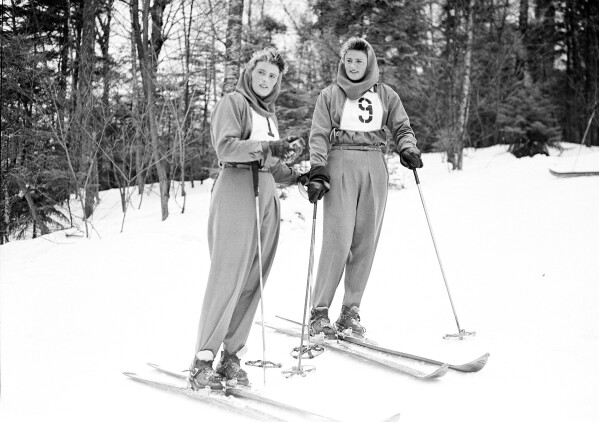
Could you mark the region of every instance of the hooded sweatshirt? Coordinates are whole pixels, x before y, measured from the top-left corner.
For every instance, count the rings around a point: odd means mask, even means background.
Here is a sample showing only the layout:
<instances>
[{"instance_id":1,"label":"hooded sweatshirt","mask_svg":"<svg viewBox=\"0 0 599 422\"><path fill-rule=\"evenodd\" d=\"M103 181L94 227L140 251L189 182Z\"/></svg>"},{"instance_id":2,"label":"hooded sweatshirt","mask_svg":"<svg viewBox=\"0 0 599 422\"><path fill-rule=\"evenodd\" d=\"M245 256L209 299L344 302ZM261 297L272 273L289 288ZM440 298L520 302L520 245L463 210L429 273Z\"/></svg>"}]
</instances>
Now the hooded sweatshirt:
<instances>
[{"instance_id":1,"label":"hooded sweatshirt","mask_svg":"<svg viewBox=\"0 0 599 422\"><path fill-rule=\"evenodd\" d=\"M374 51L371 45L367 43L367 67L363 78L358 81L352 81L348 78L344 63L344 57L340 60L336 82L321 91L315 106L309 142L311 166L326 166L328 154L333 144L375 145L381 146L386 144L385 126L396 144L399 151L416 144L415 136L410 126L409 119L398 94L387 85L379 82L379 71Z\"/></svg>"},{"instance_id":2,"label":"hooded sweatshirt","mask_svg":"<svg viewBox=\"0 0 599 422\"><path fill-rule=\"evenodd\" d=\"M281 79L280 75L271 93L263 98L256 95L251 87L251 70L246 66L242 71L234 92L226 94L216 104L211 116L211 140L220 163L249 163L257 160L272 173L276 182L285 184L294 183L299 175L297 171L292 170L271 155L269 149L263 150L262 141L279 140L277 121L275 114L275 101L280 92Z\"/></svg>"}]
</instances>

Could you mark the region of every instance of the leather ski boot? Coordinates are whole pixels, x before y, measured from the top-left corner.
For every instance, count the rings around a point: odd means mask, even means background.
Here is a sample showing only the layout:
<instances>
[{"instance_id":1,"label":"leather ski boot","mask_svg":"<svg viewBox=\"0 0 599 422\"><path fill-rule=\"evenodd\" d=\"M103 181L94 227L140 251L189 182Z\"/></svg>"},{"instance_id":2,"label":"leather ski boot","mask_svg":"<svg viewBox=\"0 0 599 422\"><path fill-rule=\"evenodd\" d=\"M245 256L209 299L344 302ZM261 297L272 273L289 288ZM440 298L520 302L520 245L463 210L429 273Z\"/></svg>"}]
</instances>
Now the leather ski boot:
<instances>
[{"instance_id":1,"label":"leather ski boot","mask_svg":"<svg viewBox=\"0 0 599 422\"><path fill-rule=\"evenodd\" d=\"M311 316L309 324L310 337L318 337L320 336L327 340L333 340L337 338L337 333L335 329L331 323L328 314L328 308L324 307L319 307L311 309Z\"/></svg>"},{"instance_id":2,"label":"leather ski boot","mask_svg":"<svg viewBox=\"0 0 599 422\"><path fill-rule=\"evenodd\" d=\"M192 390L197 391L206 388L217 390L223 390L222 378L213 370L213 355L211 351L201 351L196 355L190 367L188 379L189 384ZM199 357L207 359L200 359Z\"/></svg>"},{"instance_id":3,"label":"leather ski boot","mask_svg":"<svg viewBox=\"0 0 599 422\"><path fill-rule=\"evenodd\" d=\"M249 386L250 384L247 372L241 368L240 358L235 354L230 354L226 351L221 351L221 358L216 368L216 373L223 378L228 386L234 387L238 385L245 386Z\"/></svg>"},{"instance_id":4,"label":"leather ski boot","mask_svg":"<svg viewBox=\"0 0 599 422\"><path fill-rule=\"evenodd\" d=\"M357 306L353 306L349 307L342 305L341 313L338 319L335 324L338 331L346 335L350 335L364 340L366 330L364 326L362 326L360 322L359 309Z\"/></svg>"}]
</instances>

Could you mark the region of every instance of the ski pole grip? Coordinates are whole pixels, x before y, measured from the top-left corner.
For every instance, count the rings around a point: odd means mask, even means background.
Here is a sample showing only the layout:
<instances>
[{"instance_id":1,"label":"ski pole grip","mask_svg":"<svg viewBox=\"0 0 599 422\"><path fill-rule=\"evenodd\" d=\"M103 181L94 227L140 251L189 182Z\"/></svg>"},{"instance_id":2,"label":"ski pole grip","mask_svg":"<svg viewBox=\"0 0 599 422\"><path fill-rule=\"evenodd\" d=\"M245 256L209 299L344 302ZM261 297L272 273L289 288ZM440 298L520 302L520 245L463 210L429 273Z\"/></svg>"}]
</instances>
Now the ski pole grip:
<instances>
[{"instance_id":1,"label":"ski pole grip","mask_svg":"<svg viewBox=\"0 0 599 422\"><path fill-rule=\"evenodd\" d=\"M413 171L415 179L417 184L420 184L420 182L416 168L414 168Z\"/></svg>"},{"instance_id":2,"label":"ski pole grip","mask_svg":"<svg viewBox=\"0 0 599 422\"><path fill-rule=\"evenodd\" d=\"M259 197L259 174L258 161L255 161L251 163L251 166L252 174L254 193L255 197Z\"/></svg>"}]
</instances>

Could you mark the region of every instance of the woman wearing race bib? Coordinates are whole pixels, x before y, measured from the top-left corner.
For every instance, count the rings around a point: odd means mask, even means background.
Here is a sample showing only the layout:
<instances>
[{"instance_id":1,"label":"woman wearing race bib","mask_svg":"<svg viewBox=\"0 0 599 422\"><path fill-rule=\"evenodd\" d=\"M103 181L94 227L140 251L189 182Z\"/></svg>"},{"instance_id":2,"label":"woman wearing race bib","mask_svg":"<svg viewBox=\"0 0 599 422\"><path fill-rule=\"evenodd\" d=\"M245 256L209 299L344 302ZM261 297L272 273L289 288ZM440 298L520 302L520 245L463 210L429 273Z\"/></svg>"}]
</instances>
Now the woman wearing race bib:
<instances>
[{"instance_id":1,"label":"woman wearing race bib","mask_svg":"<svg viewBox=\"0 0 599 422\"><path fill-rule=\"evenodd\" d=\"M310 335L324 334L325 338L335 338L338 331L364 338L365 328L360 322L359 308L372 266L383 220L388 188L388 171L381 147L386 143L385 126L396 143L401 163L408 168L421 168L422 163L415 137L405 110L397 93L387 85L379 82L379 72L374 50L364 39L353 37L343 44L336 82L321 91L315 107L309 143L311 167L308 188L309 201L313 203L324 197L323 241L314 291L310 323ZM344 271L344 294L341 313L334 326L330 322L328 311Z\"/></svg>"},{"instance_id":2,"label":"woman wearing race bib","mask_svg":"<svg viewBox=\"0 0 599 422\"><path fill-rule=\"evenodd\" d=\"M291 150L290 144L299 137L279 138L274 103L280 91L281 78L286 69L283 59L275 49L265 49L254 54L241 73L235 91L226 95L215 105L211 118L211 139L222 169L213 189L210 205L208 225L208 240L211 262L201 313L194 358L190 367L189 382L194 391L204 388L222 389L225 382L249 385L247 374L239 365L260 298L260 280L258 254L257 223L252 166L256 161L260 167L258 174L263 280L266 281L275 256L279 236L280 206L275 184L295 184L300 174L279 161ZM212 363L222 345L223 349L215 371Z\"/></svg>"}]
</instances>

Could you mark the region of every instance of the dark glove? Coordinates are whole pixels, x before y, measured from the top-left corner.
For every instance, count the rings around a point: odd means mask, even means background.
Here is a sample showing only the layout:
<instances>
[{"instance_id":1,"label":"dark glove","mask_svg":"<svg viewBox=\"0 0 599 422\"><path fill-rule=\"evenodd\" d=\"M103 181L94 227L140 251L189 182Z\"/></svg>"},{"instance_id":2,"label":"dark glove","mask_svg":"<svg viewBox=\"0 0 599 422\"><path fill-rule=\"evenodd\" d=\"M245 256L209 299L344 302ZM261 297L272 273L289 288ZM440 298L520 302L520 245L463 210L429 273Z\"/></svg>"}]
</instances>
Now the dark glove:
<instances>
[{"instance_id":1,"label":"dark glove","mask_svg":"<svg viewBox=\"0 0 599 422\"><path fill-rule=\"evenodd\" d=\"M272 156L281 160L285 162L298 155L303 151L303 147L301 143L297 143L293 145L290 144L303 138L296 136L289 136L276 141L263 141L262 144L263 151L266 155L266 151L269 147Z\"/></svg>"},{"instance_id":2,"label":"dark glove","mask_svg":"<svg viewBox=\"0 0 599 422\"><path fill-rule=\"evenodd\" d=\"M307 190L308 192L308 198L311 203L314 203L321 199L328 192L329 188L322 182L316 181L312 181L314 182L309 182Z\"/></svg>"},{"instance_id":3,"label":"dark glove","mask_svg":"<svg viewBox=\"0 0 599 422\"><path fill-rule=\"evenodd\" d=\"M310 176L308 186L308 198L311 203L315 203L319 200L329 191L330 185L330 179L328 171L325 166L316 166L310 169Z\"/></svg>"},{"instance_id":4,"label":"dark glove","mask_svg":"<svg viewBox=\"0 0 599 422\"><path fill-rule=\"evenodd\" d=\"M263 151L265 148L265 146L270 149L272 156L281 159L285 158L292 149L290 143L285 140L286 139L275 141L263 141Z\"/></svg>"},{"instance_id":5,"label":"dark glove","mask_svg":"<svg viewBox=\"0 0 599 422\"><path fill-rule=\"evenodd\" d=\"M302 185L303 186L307 186L309 182L309 177L310 173L308 172L300 174L298 177L296 181L297 183Z\"/></svg>"},{"instance_id":6,"label":"dark glove","mask_svg":"<svg viewBox=\"0 0 599 422\"><path fill-rule=\"evenodd\" d=\"M399 156L400 154L400 160L401 164L409 169L421 168L423 167L423 163L421 158L421 154L418 148L414 146L410 146L400 151Z\"/></svg>"}]
</instances>

